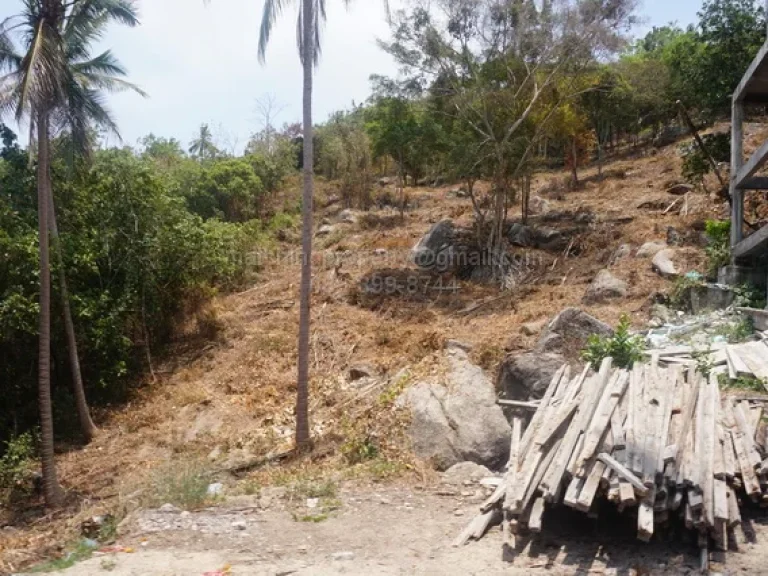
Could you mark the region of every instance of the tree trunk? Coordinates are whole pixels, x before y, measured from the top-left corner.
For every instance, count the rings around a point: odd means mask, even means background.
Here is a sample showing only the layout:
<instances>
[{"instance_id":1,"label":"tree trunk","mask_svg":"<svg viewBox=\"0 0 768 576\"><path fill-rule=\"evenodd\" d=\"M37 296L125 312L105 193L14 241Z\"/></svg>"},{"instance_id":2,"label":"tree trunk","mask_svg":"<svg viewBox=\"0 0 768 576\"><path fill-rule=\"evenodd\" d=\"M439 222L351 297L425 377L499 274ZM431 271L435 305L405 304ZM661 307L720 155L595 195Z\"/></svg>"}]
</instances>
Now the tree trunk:
<instances>
[{"instance_id":1,"label":"tree trunk","mask_svg":"<svg viewBox=\"0 0 768 576\"><path fill-rule=\"evenodd\" d=\"M82 432L87 444L91 441L98 430L92 420L87 402L83 384L76 337L72 316L67 282L59 236L55 209L55 205L50 178L48 174L48 225L57 260L62 307L66 333L75 400Z\"/></svg>"},{"instance_id":2,"label":"tree trunk","mask_svg":"<svg viewBox=\"0 0 768 576\"><path fill-rule=\"evenodd\" d=\"M302 0L303 20L303 52L302 56L303 70L303 150L304 157L303 178L302 226L302 251L300 293L300 308L298 350L298 371L296 409L296 432L295 441L298 448L306 447L310 441L308 408L311 295L311 269L313 218L313 139L312 106L314 52L314 0Z\"/></svg>"},{"instance_id":3,"label":"tree trunk","mask_svg":"<svg viewBox=\"0 0 768 576\"><path fill-rule=\"evenodd\" d=\"M50 165L49 161L48 116L46 112L38 113L37 127L38 131L38 166L37 171L40 271L39 361L38 378L38 387L41 433L41 455L44 497L47 506L53 508L61 506L63 502L63 492L58 482L55 464L50 372L50 323L51 319L50 298L51 287L50 280L48 209L50 194L48 189Z\"/></svg>"}]
</instances>

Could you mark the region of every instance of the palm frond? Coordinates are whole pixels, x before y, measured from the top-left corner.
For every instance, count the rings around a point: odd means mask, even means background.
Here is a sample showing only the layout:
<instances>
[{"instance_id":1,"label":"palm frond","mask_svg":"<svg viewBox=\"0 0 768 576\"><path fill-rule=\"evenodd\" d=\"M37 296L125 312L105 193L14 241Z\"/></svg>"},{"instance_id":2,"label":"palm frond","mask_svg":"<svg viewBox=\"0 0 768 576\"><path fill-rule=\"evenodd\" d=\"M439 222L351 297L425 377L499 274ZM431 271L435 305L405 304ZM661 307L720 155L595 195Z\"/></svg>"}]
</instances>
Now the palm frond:
<instances>
[{"instance_id":1,"label":"palm frond","mask_svg":"<svg viewBox=\"0 0 768 576\"><path fill-rule=\"evenodd\" d=\"M265 0L264 5L259 35L258 52L259 59L262 63L265 61L266 51L274 24L285 6L291 0Z\"/></svg>"}]
</instances>

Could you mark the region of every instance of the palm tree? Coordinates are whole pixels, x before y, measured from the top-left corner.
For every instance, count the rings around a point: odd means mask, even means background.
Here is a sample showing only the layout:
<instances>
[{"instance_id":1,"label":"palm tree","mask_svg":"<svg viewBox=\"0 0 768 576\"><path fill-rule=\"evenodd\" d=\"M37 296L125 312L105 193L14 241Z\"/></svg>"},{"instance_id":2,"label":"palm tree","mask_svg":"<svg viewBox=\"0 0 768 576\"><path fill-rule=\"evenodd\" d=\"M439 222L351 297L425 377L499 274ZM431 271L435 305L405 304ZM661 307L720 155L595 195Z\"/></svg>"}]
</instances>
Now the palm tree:
<instances>
[{"instance_id":1,"label":"palm tree","mask_svg":"<svg viewBox=\"0 0 768 576\"><path fill-rule=\"evenodd\" d=\"M297 27L297 41L300 59L303 67L303 183L302 206L302 251L300 293L300 310L298 344L298 367L296 413L296 445L300 448L306 447L310 441L308 409L308 399L311 278L313 193L313 135L312 112L313 67L318 64L321 51L320 38L321 28L326 19L325 0L300 0ZM265 0L261 24L258 50L260 60L264 62L272 29L278 17L289 0ZM384 0L385 11L389 14L389 1ZM349 6L351 0L342 0L345 6Z\"/></svg>"},{"instance_id":2,"label":"palm tree","mask_svg":"<svg viewBox=\"0 0 768 576\"><path fill-rule=\"evenodd\" d=\"M127 85L109 75L122 71L108 51L95 59L88 59L90 43L101 35L107 22L116 21L131 25L139 23L132 0L24 0L22 13L5 20L0 27L0 69L4 74L0 79L0 112L13 111L18 121L27 118L38 149L37 175L40 264L40 310L38 388L41 431L41 454L44 494L47 506L54 507L61 505L64 496L56 475L50 381L50 275L49 232L54 225L50 168L50 142L52 120L56 129L68 125L75 141L83 141L89 119L108 126L115 126L101 101L100 89L114 89ZM75 379L78 410L87 409L81 379ZM24 53L16 50L14 37L19 38ZM77 355L76 344L70 343L70 354ZM75 334L67 328L68 336Z\"/></svg>"},{"instance_id":3,"label":"palm tree","mask_svg":"<svg viewBox=\"0 0 768 576\"><path fill-rule=\"evenodd\" d=\"M203 160L215 158L220 152L213 142L212 134L207 124L201 124L198 137L192 141L189 149L189 153Z\"/></svg>"}]
</instances>

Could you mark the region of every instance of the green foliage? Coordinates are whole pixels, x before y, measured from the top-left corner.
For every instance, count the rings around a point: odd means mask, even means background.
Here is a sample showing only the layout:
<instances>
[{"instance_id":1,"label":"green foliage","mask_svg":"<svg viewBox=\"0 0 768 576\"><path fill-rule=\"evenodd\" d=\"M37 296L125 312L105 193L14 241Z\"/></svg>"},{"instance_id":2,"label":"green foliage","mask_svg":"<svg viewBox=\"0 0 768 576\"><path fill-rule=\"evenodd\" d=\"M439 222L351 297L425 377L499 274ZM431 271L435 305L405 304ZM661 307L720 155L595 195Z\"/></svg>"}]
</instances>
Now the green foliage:
<instances>
[{"instance_id":1,"label":"green foliage","mask_svg":"<svg viewBox=\"0 0 768 576\"><path fill-rule=\"evenodd\" d=\"M752 337L754 333L754 325L752 319L749 317L745 317L736 322L728 324L722 327L716 334L725 337L728 343L734 344L746 341Z\"/></svg>"},{"instance_id":2,"label":"green foliage","mask_svg":"<svg viewBox=\"0 0 768 576\"><path fill-rule=\"evenodd\" d=\"M700 148L694 140L681 146L681 154L683 158L682 171L682 175L687 181L697 185L703 185L704 177L712 171L712 167L707 156ZM708 151L712 156L716 162L725 162L730 160L730 133L713 133L702 136L702 139Z\"/></svg>"},{"instance_id":3,"label":"green foliage","mask_svg":"<svg viewBox=\"0 0 768 576\"><path fill-rule=\"evenodd\" d=\"M630 334L631 325L628 315L622 315L618 326L613 336L606 336L592 335L588 340L586 348L582 352L582 359L592 365L593 369L598 369L603 360L608 357L613 358L614 365L624 368L630 368L635 362L643 359L645 346L642 336Z\"/></svg>"},{"instance_id":4,"label":"green foliage","mask_svg":"<svg viewBox=\"0 0 768 576\"><path fill-rule=\"evenodd\" d=\"M717 221L711 220L706 222L706 233L708 241L705 251L707 258L707 268L709 277L716 278L720 268L728 264L730 260L730 229L731 225L730 221Z\"/></svg>"},{"instance_id":5,"label":"green foliage","mask_svg":"<svg viewBox=\"0 0 768 576\"><path fill-rule=\"evenodd\" d=\"M33 567L30 573L41 573L58 572L71 567L78 563L88 559L92 556L98 544L94 541L84 538L79 540L67 548L62 557L57 559L46 562Z\"/></svg>"},{"instance_id":6,"label":"green foliage","mask_svg":"<svg viewBox=\"0 0 768 576\"><path fill-rule=\"evenodd\" d=\"M766 390L766 381L757 378L751 375L745 376L740 376L735 379L728 378L728 374L723 373L718 376L720 386L725 390L730 389L755 392L764 393Z\"/></svg>"},{"instance_id":7,"label":"green foliage","mask_svg":"<svg viewBox=\"0 0 768 576\"><path fill-rule=\"evenodd\" d=\"M761 309L766 308L766 294L764 290L761 290L751 284L744 284L733 287L732 289L734 293L734 306Z\"/></svg>"},{"instance_id":8,"label":"green foliage","mask_svg":"<svg viewBox=\"0 0 768 576\"><path fill-rule=\"evenodd\" d=\"M31 432L26 432L18 436L13 437L5 443L5 450L0 462L0 502L4 502L12 492L20 490L24 492L32 487L27 483L34 464L37 443L35 435Z\"/></svg>"},{"instance_id":9,"label":"green foliage","mask_svg":"<svg viewBox=\"0 0 768 576\"><path fill-rule=\"evenodd\" d=\"M145 347L155 351L171 339L180 319L201 309L217 291L240 287L252 271L246 258L277 229L292 222L293 216L276 215L266 227L259 219L243 223L227 222L215 217L206 219L190 210L190 190L202 190L214 200L214 209L240 220L261 211L264 190L249 161L219 159L201 164L186 158L175 143L152 137L146 140L146 151L138 155L128 149L97 150L90 163L72 167L64 157L54 156L53 175L64 264L67 274L84 378L89 398L96 404L121 400L129 384L144 369ZM35 373L38 305L36 208L34 171L7 129L0 159L0 376L5 388L0 403L0 441L37 424ZM52 325L54 364L53 393L57 430L67 433L75 430L74 409L66 357L66 345L59 307L58 282L54 282Z\"/></svg>"}]
</instances>

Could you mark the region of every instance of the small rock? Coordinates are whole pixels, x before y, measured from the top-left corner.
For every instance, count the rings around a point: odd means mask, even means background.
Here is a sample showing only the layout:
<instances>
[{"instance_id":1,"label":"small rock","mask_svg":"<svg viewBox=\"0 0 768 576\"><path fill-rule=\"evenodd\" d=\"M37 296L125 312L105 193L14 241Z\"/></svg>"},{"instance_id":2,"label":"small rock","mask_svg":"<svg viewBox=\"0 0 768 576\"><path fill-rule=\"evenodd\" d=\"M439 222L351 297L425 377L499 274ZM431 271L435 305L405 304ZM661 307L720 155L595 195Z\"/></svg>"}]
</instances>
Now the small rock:
<instances>
[{"instance_id":1,"label":"small rock","mask_svg":"<svg viewBox=\"0 0 768 576\"><path fill-rule=\"evenodd\" d=\"M457 516L464 516L464 511L460 509L458 509L454 511L454 515Z\"/></svg>"},{"instance_id":2,"label":"small rock","mask_svg":"<svg viewBox=\"0 0 768 576\"><path fill-rule=\"evenodd\" d=\"M223 494L224 488L223 484L219 483L213 483L208 486L207 491L207 496L219 496Z\"/></svg>"},{"instance_id":3,"label":"small rock","mask_svg":"<svg viewBox=\"0 0 768 576\"><path fill-rule=\"evenodd\" d=\"M547 320L541 320L539 321L526 323L521 326L520 331L523 335L528 336L535 336L539 334L547 323Z\"/></svg>"},{"instance_id":4,"label":"small rock","mask_svg":"<svg viewBox=\"0 0 768 576\"><path fill-rule=\"evenodd\" d=\"M386 249L382 248L378 248L373 251L373 255L380 257L385 256L389 253Z\"/></svg>"},{"instance_id":5,"label":"small rock","mask_svg":"<svg viewBox=\"0 0 768 576\"><path fill-rule=\"evenodd\" d=\"M247 529L247 524L245 521L241 520L237 520L237 521L232 522L231 527L232 525L232 528L239 531L243 531Z\"/></svg>"},{"instance_id":6,"label":"small rock","mask_svg":"<svg viewBox=\"0 0 768 576\"><path fill-rule=\"evenodd\" d=\"M339 214L339 220L344 223L351 224L356 224L358 221L358 217L356 213L349 209L344 209Z\"/></svg>"},{"instance_id":7,"label":"small rock","mask_svg":"<svg viewBox=\"0 0 768 576\"><path fill-rule=\"evenodd\" d=\"M169 503L167 503L163 505L157 511L161 513L172 514L180 513L181 509Z\"/></svg>"},{"instance_id":8,"label":"small rock","mask_svg":"<svg viewBox=\"0 0 768 576\"><path fill-rule=\"evenodd\" d=\"M660 251L667 248L666 243L662 242L647 242L640 247L635 255L639 258L645 258L654 256Z\"/></svg>"},{"instance_id":9,"label":"small rock","mask_svg":"<svg viewBox=\"0 0 768 576\"><path fill-rule=\"evenodd\" d=\"M487 467L471 462L468 461L455 464L443 473L441 481L445 484L454 485L459 485L467 482L471 485L482 480L482 479L492 475L492 473Z\"/></svg>"},{"instance_id":10,"label":"small rock","mask_svg":"<svg viewBox=\"0 0 768 576\"><path fill-rule=\"evenodd\" d=\"M355 559L355 553L350 551L344 551L342 552L337 552L330 554L330 558L335 561L350 561Z\"/></svg>"},{"instance_id":11,"label":"small rock","mask_svg":"<svg viewBox=\"0 0 768 576\"><path fill-rule=\"evenodd\" d=\"M682 196L693 191L694 189L692 185L681 183L680 184L676 184L667 189L666 193L673 195Z\"/></svg>"},{"instance_id":12,"label":"small rock","mask_svg":"<svg viewBox=\"0 0 768 576\"><path fill-rule=\"evenodd\" d=\"M187 511L182 511L180 515L181 518L187 518L191 516L191 512Z\"/></svg>"},{"instance_id":13,"label":"small rock","mask_svg":"<svg viewBox=\"0 0 768 576\"><path fill-rule=\"evenodd\" d=\"M371 363L355 363L348 370L348 377L350 381L355 381L364 378L370 378L378 375L378 371Z\"/></svg>"},{"instance_id":14,"label":"small rock","mask_svg":"<svg viewBox=\"0 0 768 576\"><path fill-rule=\"evenodd\" d=\"M316 509L319 503L319 498L308 498L306 501L306 507L310 509Z\"/></svg>"},{"instance_id":15,"label":"small rock","mask_svg":"<svg viewBox=\"0 0 768 576\"><path fill-rule=\"evenodd\" d=\"M583 298L584 303L593 303L602 302L609 299L625 297L628 289L626 282L617 278L607 270L601 270L588 288Z\"/></svg>"},{"instance_id":16,"label":"small rock","mask_svg":"<svg viewBox=\"0 0 768 576\"><path fill-rule=\"evenodd\" d=\"M327 224L320 226L316 234L319 238L319 236L324 236L329 235L335 232L335 227L331 225Z\"/></svg>"},{"instance_id":17,"label":"small rock","mask_svg":"<svg viewBox=\"0 0 768 576\"><path fill-rule=\"evenodd\" d=\"M614 265L619 262L629 257L632 249L630 244L622 244L615 250L610 259L610 265Z\"/></svg>"},{"instance_id":18,"label":"small rock","mask_svg":"<svg viewBox=\"0 0 768 576\"><path fill-rule=\"evenodd\" d=\"M679 272L674 262L675 251L672 249L665 249L660 251L653 257L652 266L653 271L654 271L664 278L668 279L672 279L679 276Z\"/></svg>"}]
</instances>

